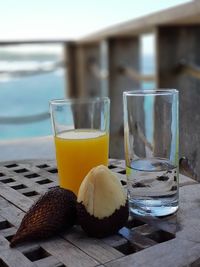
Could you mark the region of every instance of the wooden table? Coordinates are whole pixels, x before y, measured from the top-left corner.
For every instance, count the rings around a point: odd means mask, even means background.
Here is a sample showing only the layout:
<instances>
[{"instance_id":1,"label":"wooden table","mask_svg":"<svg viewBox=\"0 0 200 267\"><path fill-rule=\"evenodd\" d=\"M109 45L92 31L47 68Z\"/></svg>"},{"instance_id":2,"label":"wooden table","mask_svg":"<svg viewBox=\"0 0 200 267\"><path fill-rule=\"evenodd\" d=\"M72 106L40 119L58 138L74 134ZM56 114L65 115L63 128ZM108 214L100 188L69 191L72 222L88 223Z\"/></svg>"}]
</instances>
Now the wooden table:
<instances>
[{"instance_id":1,"label":"wooden table","mask_svg":"<svg viewBox=\"0 0 200 267\"><path fill-rule=\"evenodd\" d=\"M167 266L174 267L187 266L196 267L200 265L200 185L186 176L180 175L180 209L177 215L172 216L160 219L152 218L140 218L136 217L131 221L117 234L108 238L100 239L88 238L78 225L68 232L46 241L40 242L32 242L21 245L11 249L9 246L9 242L20 223L22 218L36 199L50 187L57 185L57 170L55 166L55 162L51 160L28 160L30 161L6 162L0 164L0 267L27 267L31 266L44 267L65 267L63 266L73 267L108 266L106 267L133 266L163 267ZM124 186L126 182L125 175L124 162L117 160L110 160L110 169L119 174L119 178Z\"/></svg>"}]
</instances>

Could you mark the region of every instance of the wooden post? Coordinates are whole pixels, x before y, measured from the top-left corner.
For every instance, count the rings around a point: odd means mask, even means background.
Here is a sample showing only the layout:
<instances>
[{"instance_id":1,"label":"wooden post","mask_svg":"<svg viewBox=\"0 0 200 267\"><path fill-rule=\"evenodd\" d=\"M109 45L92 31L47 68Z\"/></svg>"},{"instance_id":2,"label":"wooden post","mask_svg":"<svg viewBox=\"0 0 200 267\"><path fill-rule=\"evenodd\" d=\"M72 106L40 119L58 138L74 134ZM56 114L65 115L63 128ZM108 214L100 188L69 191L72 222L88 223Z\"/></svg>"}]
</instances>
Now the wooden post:
<instances>
[{"instance_id":1,"label":"wooden post","mask_svg":"<svg viewBox=\"0 0 200 267\"><path fill-rule=\"evenodd\" d=\"M97 44L78 45L74 43L69 43L65 45L65 55L67 63L66 77L67 83L67 95L70 97L85 97L92 96L92 97L101 95L100 83L100 79L95 71L98 72L99 64L99 45Z\"/></svg>"},{"instance_id":2,"label":"wooden post","mask_svg":"<svg viewBox=\"0 0 200 267\"><path fill-rule=\"evenodd\" d=\"M71 43L66 46L65 52L67 58L68 66L66 73L67 77L67 82L68 88L67 93L69 97L73 97L77 98L79 97L86 98L90 97L103 96L104 94L101 89L102 85L102 79L103 73L101 69L100 54L102 53L104 56L105 48L100 49L99 43L89 44L82 44L78 45L78 44ZM74 116L76 117L77 127L83 127L83 122L86 128L87 117L91 115L81 107L81 110L74 110ZM102 64L105 69L107 67Z\"/></svg>"},{"instance_id":3,"label":"wooden post","mask_svg":"<svg viewBox=\"0 0 200 267\"><path fill-rule=\"evenodd\" d=\"M109 89L109 96L111 100L111 112L110 141L110 157L120 158L124 158L123 120L123 91L139 88L139 82L132 79L128 76L120 72L121 67L129 67L133 68L137 71L139 71L139 37L123 37L108 40L109 58L109 81L108 85Z\"/></svg>"},{"instance_id":4,"label":"wooden post","mask_svg":"<svg viewBox=\"0 0 200 267\"><path fill-rule=\"evenodd\" d=\"M189 26L173 26L159 27L156 34L157 54L157 88L177 88L180 93L180 147L180 156L187 156L191 161L199 178L200 168L200 114L200 80L187 74L180 72L180 62L191 63L200 66L200 55L199 51L200 35L200 27L196 25Z\"/></svg>"},{"instance_id":5,"label":"wooden post","mask_svg":"<svg viewBox=\"0 0 200 267\"><path fill-rule=\"evenodd\" d=\"M65 43L64 48L64 55L66 64L65 73L65 93L66 97L70 97L73 98L77 97L78 93L77 74L76 70L77 52L76 45L73 43Z\"/></svg>"},{"instance_id":6,"label":"wooden post","mask_svg":"<svg viewBox=\"0 0 200 267\"><path fill-rule=\"evenodd\" d=\"M98 75L99 67L99 45L97 44L89 44L85 45L81 45L77 47L78 51L78 59L77 66L79 73L79 96L82 97L91 97L100 96L101 94L100 83L100 79Z\"/></svg>"},{"instance_id":7,"label":"wooden post","mask_svg":"<svg viewBox=\"0 0 200 267\"><path fill-rule=\"evenodd\" d=\"M100 44L100 63L101 73L103 74L101 78L101 96L108 96L109 92L109 76L108 78L109 72L109 55L108 57L109 51L109 46L107 41L106 40L102 40Z\"/></svg>"}]
</instances>

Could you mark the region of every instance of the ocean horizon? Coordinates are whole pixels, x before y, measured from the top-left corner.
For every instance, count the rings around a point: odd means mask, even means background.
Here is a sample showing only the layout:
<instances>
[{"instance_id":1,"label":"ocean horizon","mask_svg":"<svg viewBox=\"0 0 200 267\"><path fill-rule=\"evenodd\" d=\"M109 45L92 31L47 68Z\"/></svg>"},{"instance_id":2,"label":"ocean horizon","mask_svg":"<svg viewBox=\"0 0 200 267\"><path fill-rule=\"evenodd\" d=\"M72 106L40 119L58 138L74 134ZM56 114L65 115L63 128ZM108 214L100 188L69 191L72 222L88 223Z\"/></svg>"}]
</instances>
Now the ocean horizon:
<instances>
[{"instance_id":1,"label":"ocean horizon","mask_svg":"<svg viewBox=\"0 0 200 267\"><path fill-rule=\"evenodd\" d=\"M31 56L23 55L17 53L1 52L0 50L0 99L1 103L0 108L0 140L4 140L44 136L52 134L51 124L49 116L49 100L66 97L65 91L67 87L64 75L64 69L60 67L53 71L45 72L40 72L41 68L48 69L53 64L61 60L61 53L55 54L47 54L35 53ZM141 69L142 73L150 74L154 73L155 66L154 62L153 55L145 55L141 61ZM142 88L154 88L154 83L142 83ZM25 118L30 115L32 118L32 122ZM35 120L38 115L39 121ZM27 72L23 73L25 69Z\"/></svg>"}]
</instances>

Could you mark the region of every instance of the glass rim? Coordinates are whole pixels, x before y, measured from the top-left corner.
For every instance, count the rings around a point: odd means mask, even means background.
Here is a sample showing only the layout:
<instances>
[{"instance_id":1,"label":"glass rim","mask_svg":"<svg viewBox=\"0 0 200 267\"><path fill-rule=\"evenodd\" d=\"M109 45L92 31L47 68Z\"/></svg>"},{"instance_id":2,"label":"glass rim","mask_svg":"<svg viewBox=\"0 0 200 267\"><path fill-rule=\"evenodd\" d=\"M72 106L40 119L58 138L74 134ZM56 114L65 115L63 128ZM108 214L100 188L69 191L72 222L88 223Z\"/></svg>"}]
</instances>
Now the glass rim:
<instances>
[{"instance_id":1,"label":"glass rim","mask_svg":"<svg viewBox=\"0 0 200 267\"><path fill-rule=\"evenodd\" d=\"M82 97L80 98L65 98L57 99L53 99L49 101L50 105L56 105L73 104L82 104L104 102L110 102L110 98L108 97L94 97L84 98L86 97L82 98Z\"/></svg>"},{"instance_id":2,"label":"glass rim","mask_svg":"<svg viewBox=\"0 0 200 267\"><path fill-rule=\"evenodd\" d=\"M175 89L171 88L173 89L168 88L168 89L161 88L159 89L137 89L128 91L124 91L123 94L125 96L145 96L145 95L149 96L153 95L157 96L162 95L174 95L179 93L180 92L176 89Z\"/></svg>"}]
</instances>

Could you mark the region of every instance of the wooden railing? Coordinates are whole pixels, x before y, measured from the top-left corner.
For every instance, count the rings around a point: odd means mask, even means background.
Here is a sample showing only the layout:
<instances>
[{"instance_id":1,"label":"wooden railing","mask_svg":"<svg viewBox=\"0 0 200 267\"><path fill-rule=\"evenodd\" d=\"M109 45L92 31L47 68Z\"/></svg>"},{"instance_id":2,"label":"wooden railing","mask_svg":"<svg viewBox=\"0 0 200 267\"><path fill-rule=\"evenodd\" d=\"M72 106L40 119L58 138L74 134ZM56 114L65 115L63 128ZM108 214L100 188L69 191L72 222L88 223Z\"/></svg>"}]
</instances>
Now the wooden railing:
<instances>
[{"instance_id":1,"label":"wooden railing","mask_svg":"<svg viewBox=\"0 0 200 267\"><path fill-rule=\"evenodd\" d=\"M142 82L155 82L155 75L145 75L138 72L132 68L123 66L119 66L119 72L125 75L135 81Z\"/></svg>"},{"instance_id":2,"label":"wooden railing","mask_svg":"<svg viewBox=\"0 0 200 267\"><path fill-rule=\"evenodd\" d=\"M177 88L180 93L180 156L187 156L192 163L197 174L200 173L200 130L200 52L199 48L200 32L200 1L196 0L161 12L114 26L90 35L73 44L65 45L66 56L70 54L68 64L71 74L67 73L67 78L69 82L68 92L70 96L107 95L111 98L111 143L110 145L111 157L124 158L123 145L123 124L122 101L122 94L124 90L139 88L142 82L155 82L155 88ZM155 49L156 71L155 75L145 75L141 73L140 66L140 37L147 32L155 35L156 45Z\"/></svg>"},{"instance_id":3,"label":"wooden railing","mask_svg":"<svg viewBox=\"0 0 200 267\"><path fill-rule=\"evenodd\" d=\"M22 124L31 123L35 122L42 121L46 120L50 118L50 114L47 110L47 112L38 113L34 115L18 116L0 116L0 125L3 124Z\"/></svg>"},{"instance_id":4,"label":"wooden railing","mask_svg":"<svg viewBox=\"0 0 200 267\"><path fill-rule=\"evenodd\" d=\"M178 74L180 74L187 75L197 79L200 79L200 65L195 64L190 62L188 64L187 61L183 59L184 60L182 60L178 63L176 69L175 67L175 72L176 70Z\"/></svg>"}]
</instances>

